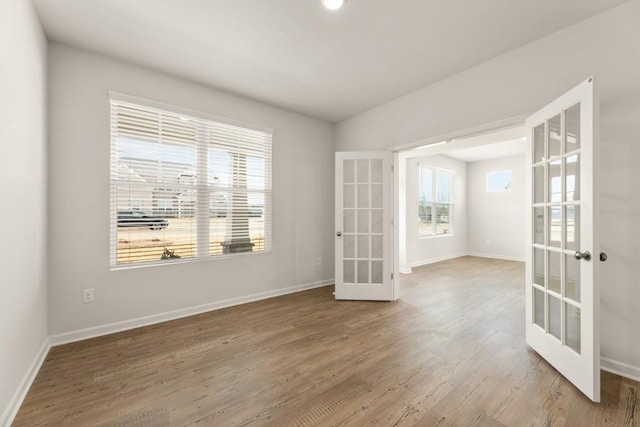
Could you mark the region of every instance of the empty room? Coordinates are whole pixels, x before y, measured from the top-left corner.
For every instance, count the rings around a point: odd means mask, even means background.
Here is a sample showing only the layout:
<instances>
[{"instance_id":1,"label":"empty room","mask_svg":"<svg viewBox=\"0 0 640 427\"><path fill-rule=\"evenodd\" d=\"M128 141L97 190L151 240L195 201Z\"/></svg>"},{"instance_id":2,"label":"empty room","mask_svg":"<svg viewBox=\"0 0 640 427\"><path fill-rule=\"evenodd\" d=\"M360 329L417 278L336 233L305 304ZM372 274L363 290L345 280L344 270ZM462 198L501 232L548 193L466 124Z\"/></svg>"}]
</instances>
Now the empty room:
<instances>
[{"instance_id":1,"label":"empty room","mask_svg":"<svg viewBox=\"0 0 640 427\"><path fill-rule=\"evenodd\" d=\"M0 426L366 425L519 426L638 426L640 422L640 261L638 250L640 202L640 0L490 1L274 0L1 0L0 9L0 171L4 255L0 262Z\"/></svg>"}]
</instances>

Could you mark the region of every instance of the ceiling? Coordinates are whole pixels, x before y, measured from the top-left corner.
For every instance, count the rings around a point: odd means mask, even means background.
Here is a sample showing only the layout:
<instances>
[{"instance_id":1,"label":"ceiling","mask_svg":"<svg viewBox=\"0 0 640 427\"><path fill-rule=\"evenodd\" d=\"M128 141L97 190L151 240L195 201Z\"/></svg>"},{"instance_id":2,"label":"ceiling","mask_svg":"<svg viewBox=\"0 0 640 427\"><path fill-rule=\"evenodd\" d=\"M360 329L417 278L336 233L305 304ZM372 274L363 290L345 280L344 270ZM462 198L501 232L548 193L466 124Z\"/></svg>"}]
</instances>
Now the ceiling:
<instances>
[{"instance_id":1,"label":"ceiling","mask_svg":"<svg viewBox=\"0 0 640 427\"><path fill-rule=\"evenodd\" d=\"M343 10L327 11L316 0L33 0L50 39L149 67L180 77L332 122L337 122L418 89L620 4L626 0L446 0L348 0Z\"/></svg>"},{"instance_id":2,"label":"ceiling","mask_svg":"<svg viewBox=\"0 0 640 427\"><path fill-rule=\"evenodd\" d=\"M444 156L468 163L512 156L520 155L525 153L526 145L526 140L522 138L512 140L499 142L462 150L447 152Z\"/></svg>"}]
</instances>

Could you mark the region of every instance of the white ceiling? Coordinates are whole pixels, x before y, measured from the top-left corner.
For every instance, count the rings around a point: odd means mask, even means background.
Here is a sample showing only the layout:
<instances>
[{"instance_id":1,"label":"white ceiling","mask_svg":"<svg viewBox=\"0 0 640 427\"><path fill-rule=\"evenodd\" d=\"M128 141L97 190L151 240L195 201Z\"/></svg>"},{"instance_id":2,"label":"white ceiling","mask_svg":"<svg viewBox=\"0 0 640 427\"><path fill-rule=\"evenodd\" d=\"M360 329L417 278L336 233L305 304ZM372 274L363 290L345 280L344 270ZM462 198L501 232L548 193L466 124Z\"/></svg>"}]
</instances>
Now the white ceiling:
<instances>
[{"instance_id":1,"label":"white ceiling","mask_svg":"<svg viewBox=\"0 0 640 427\"><path fill-rule=\"evenodd\" d=\"M349 0L343 9L337 12L323 9L317 0L34 0L48 37L54 40L154 68L181 77L329 121L339 121L425 86L620 4L626 0Z\"/></svg>"},{"instance_id":2,"label":"white ceiling","mask_svg":"<svg viewBox=\"0 0 640 427\"><path fill-rule=\"evenodd\" d=\"M520 138L512 140L499 142L462 150L447 152L445 156L462 161L467 163L519 155L525 153L526 146L526 142L524 138Z\"/></svg>"}]
</instances>

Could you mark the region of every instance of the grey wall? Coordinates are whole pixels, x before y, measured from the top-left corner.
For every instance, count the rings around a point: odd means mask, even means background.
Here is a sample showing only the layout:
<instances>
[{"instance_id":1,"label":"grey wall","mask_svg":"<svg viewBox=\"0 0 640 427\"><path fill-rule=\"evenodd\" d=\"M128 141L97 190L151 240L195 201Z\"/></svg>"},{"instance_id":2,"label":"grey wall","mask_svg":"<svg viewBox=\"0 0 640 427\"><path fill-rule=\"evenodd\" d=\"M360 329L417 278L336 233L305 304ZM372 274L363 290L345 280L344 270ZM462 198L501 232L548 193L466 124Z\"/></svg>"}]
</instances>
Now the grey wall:
<instances>
[{"instance_id":1,"label":"grey wall","mask_svg":"<svg viewBox=\"0 0 640 427\"><path fill-rule=\"evenodd\" d=\"M525 204L525 155L467 163L468 213L467 251L471 254L518 260L524 260L526 243L525 228L526 211ZM486 179L489 172L499 171L512 170L512 185L510 190L499 192L486 192Z\"/></svg>"},{"instance_id":2,"label":"grey wall","mask_svg":"<svg viewBox=\"0 0 640 427\"><path fill-rule=\"evenodd\" d=\"M0 51L2 58L0 69L0 198L2 205L0 216L2 242L0 267L0 426L7 420L20 388L44 345L47 337L46 229L46 65L47 47L45 38L30 1L21 0L5 0L0 3Z\"/></svg>"},{"instance_id":3,"label":"grey wall","mask_svg":"<svg viewBox=\"0 0 640 427\"><path fill-rule=\"evenodd\" d=\"M467 252L467 214L468 210L467 195L467 165L463 162L443 156L433 156L407 159L406 177L406 217L407 224L406 229L407 261L409 268L463 255ZM451 234L422 237L418 237L418 226L417 222L418 214L418 164L451 171L455 173L453 226Z\"/></svg>"},{"instance_id":4,"label":"grey wall","mask_svg":"<svg viewBox=\"0 0 640 427\"><path fill-rule=\"evenodd\" d=\"M159 73L57 44L51 44L49 49L50 177L49 245L50 333L57 334L177 310L333 278L333 181L334 161L333 128L330 124L181 80ZM273 253L189 263L109 271L109 95L111 90L275 129L273 145ZM82 288L95 288L95 303L82 304Z\"/></svg>"},{"instance_id":5,"label":"grey wall","mask_svg":"<svg viewBox=\"0 0 640 427\"><path fill-rule=\"evenodd\" d=\"M337 151L383 149L476 126L535 111L593 74L601 93L601 175L602 201L601 248L611 255L608 262L602 265L601 316L602 356L631 366L617 365L640 377L640 298L638 248L640 229L635 222L640 212L637 184L640 180L638 159L640 139L640 27L640 0L633 0L616 8L529 44L444 80L340 123L336 130L336 147Z\"/></svg>"}]
</instances>

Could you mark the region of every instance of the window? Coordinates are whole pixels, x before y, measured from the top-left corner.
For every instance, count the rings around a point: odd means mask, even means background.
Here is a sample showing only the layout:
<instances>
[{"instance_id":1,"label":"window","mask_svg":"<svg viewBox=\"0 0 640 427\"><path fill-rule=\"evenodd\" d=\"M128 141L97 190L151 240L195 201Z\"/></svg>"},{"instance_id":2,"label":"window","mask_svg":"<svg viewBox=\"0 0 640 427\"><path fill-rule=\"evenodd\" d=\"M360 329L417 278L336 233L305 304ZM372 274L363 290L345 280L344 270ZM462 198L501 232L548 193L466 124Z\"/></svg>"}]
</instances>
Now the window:
<instances>
[{"instance_id":1,"label":"window","mask_svg":"<svg viewBox=\"0 0 640 427\"><path fill-rule=\"evenodd\" d=\"M210 119L193 112L167 111L123 96L111 97L111 267L119 267L132 265L165 263L180 260L206 259L211 257L270 251L271 244L271 131L257 130Z\"/></svg>"},{"instance_id":2,"label":"window","mask_svg":"<svg viewBox=\"0 0 640 427\"><path fill-rule=\"evenodd\" d=\"M512 173L510 169L505 171L501 171L489 172L487 175L487 185L486 192L494 192L507 191L511 189L511 185Z\"/></svg>"},{"instance_id":3,"label":"window","mask_svg":"<svg viewBox=\"0 0 640 427\"><path fill-rule=\"evenodd\" d=\"M453 196L454 174L451 172L419 165L418 170L418 232L419 236L439 235L452 233L453 207Z\"/></svg>"}]
</instances>

